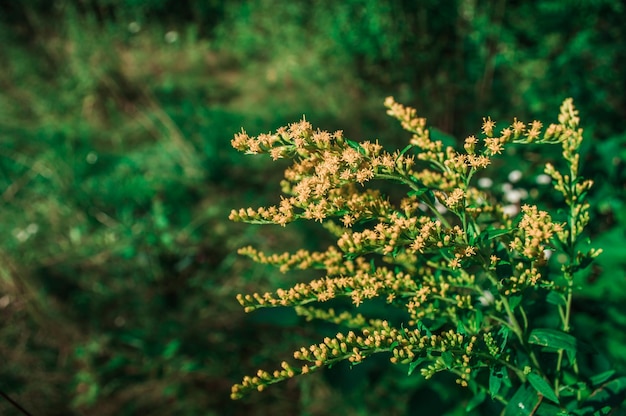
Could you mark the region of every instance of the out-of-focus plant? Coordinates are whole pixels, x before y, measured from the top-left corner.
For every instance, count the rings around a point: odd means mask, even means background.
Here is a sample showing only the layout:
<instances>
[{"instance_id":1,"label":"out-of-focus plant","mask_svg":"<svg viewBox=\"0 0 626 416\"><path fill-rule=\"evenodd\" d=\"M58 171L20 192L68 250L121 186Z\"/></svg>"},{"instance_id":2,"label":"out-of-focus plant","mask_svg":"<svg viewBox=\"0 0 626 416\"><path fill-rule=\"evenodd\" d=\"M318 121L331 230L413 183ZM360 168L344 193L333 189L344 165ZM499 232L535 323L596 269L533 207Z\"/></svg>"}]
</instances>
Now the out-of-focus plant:
<instances>
[{"instance_id":1,"label":"out-of-focus plant","mask_svg":"<svg viewBox=\"0 0 626 416\"><path fill-rule=\"evenodd\" d=\"M301 251L269 255L248 246L239 251L257 262L277 266L282 272L295 269L320 269L323 277L272 292L238 295L238 299L247 312L269 307L291 307L306 319L328 321L343 329L335 335L292 354L301 364L283 361L279 370L260 371L232 387L232 397L238 399L251 390L262 390L268 385L345 361L358 365L376 353L388 354L392 363L407 365L409 375L417 370L427 379L446 371L455 374L457 384L470 389L474 397L465 405L468 412L489 397L500 403L505 415L607 414L621 404L626 393L626 379L608 371L597 374L581 365L579 357L585 353L585 342L572 328L572 307L580 273L602 252L588 245L583 230L590 220L587 194L593 182L580 176L580 147L584 136L572 99L563 101L557 123L544 128L539 120L527 124L518 120L498 131L493 120L484 117L481 135L466 137L462 151L431 138L425 119L417 116L416 111L387 98L388 114L398 119L412 135L410 142L402 151L388 152L377 142L354 142L339 132L332 133L315 129L305 120L252 138L242 131L231 142L237 150L251 154L268 154L274 159L293 158L281 184L284 195L277 206L232 210L230 219L249 223L286 225L299 219L319 221L337 238L336 244L321 252ZM542 210L536 205L524 204L519 214L507 212L505 202L475 185L477 175L488 177L488 167L506 147L517 145L561 146L561 159L545 163L545 172L561 202L559 209ZM373 185L382 180L403 185L407 194L397 201ZM389 309L372 317L357 312L358 307L376 299L383 299ZM400 316L389 313L394 307L403 311Z\"/></svg>"}]
</instances>

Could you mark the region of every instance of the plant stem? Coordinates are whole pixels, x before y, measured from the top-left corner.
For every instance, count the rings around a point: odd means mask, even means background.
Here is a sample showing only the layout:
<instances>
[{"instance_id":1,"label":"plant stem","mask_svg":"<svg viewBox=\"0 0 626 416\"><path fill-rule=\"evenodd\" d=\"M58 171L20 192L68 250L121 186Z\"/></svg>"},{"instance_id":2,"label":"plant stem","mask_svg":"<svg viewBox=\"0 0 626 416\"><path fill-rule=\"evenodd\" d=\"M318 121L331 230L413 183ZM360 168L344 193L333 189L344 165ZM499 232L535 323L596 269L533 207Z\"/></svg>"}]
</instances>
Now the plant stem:
<instances>
[{"instance_id":1,"label":"plant stem","mask_svg":"<svg viewBox=\"0 0 626 416\"><path fill-rule=\"evenodd\" d=\"M569 264L563 268L564 278L567 282L567 295L565 309L565 313L559 306L559 312L562 322L562 330L566 333L570 332L571 307L573 299L574 276L572 272L572 267L576 260L576 241L578 236L575 234L578 211L575 207L575 202L577 199L575 183L577 175L577 171L569 158L565 158L568 160L570 174L567 183L567 194L565 196L566 203L569 207L568 219L567 248L569 259ZM555 391L558 397L559 392L561 371L562 367L564 350L559 350L557 360L555 382ZM576 361L571 364L576 374L578 374L578 367ZM581 397L581 393L579 389L577 393L579 401ZM578 204L584 203L578 199Z\"/></svg>"},{"instance_id":2,"label":"plant stem","mask_svg":"<svg viewBox=\"0 0 626 416\"><path fill-rule=\"evenodd\" d=\"M523 331L517 319L511 309L506 297L502 296L501 299L509 320L511 325L511 329L513 330L517 337L520 343L528 352L532 362L535 367L538 371L543 374L541 367L536 355L532 349L528 348L527 344L524 339Z\"/></svg>"}]
</instances>

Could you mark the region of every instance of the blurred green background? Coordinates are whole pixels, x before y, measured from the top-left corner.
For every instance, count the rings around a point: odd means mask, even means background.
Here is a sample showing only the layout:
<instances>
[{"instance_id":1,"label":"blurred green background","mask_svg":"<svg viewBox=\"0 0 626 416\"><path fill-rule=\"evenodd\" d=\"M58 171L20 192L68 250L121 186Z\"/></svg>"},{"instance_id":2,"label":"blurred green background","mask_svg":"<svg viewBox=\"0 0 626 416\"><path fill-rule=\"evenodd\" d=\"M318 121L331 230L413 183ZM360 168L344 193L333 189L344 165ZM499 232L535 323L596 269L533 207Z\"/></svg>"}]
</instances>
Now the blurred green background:
<instances>
[{"instance_id":1,"label":"blurred green background","mask_svg":"<svg viewBox=\"0 0 626 416\"><path fill-rule=\"evenodd\" d=\"M330 130L342 129L351 140L379 139L386 148L403 147L408 137L384 112L382 102L388 94L415 108L443 133L462 139L478 130L485 115L505 123L513 119L554 121L563 98L573 96L587 133L584 173L597 181L591 197L594 216L589 230L595 245L606 249L595 267L581 279L581 293L574 304L577 333L593 341L606 357L599 365L626 371L626 189L626 47L626 7L621 0L535 1L429 0L259 1L171 0L0 1L0 379L0 389L36 415L355 415L462 414L470 394L443 376L424 383L419 374L406 378L406 368L392 367L385 356L349 370L346 365L291 381L235 402L229 399L230 386L259 367L272 368L302 344L315 342L323 332L337 329L301 322L291 311L278 309L246 315L235 299L236 293L271 290L310 277L302 274L284 275L235 255L236 248L250 244L269 251L325 247L329 240L320 230L305 224L285 228L248 226L227 221L229 209L276 202L284 164L240 155L230 148L230 138L243 127L251 134L266 132L305 116L317 127ZM514 185L545 205L554 202L535 179L542 168L537 155L508 154L492 173L503 181L514 167L525 173ZM19 415L9 403L0 398L0 415ZM488 404L474 414L490 414Z\"/></svg>"}]
</instances>

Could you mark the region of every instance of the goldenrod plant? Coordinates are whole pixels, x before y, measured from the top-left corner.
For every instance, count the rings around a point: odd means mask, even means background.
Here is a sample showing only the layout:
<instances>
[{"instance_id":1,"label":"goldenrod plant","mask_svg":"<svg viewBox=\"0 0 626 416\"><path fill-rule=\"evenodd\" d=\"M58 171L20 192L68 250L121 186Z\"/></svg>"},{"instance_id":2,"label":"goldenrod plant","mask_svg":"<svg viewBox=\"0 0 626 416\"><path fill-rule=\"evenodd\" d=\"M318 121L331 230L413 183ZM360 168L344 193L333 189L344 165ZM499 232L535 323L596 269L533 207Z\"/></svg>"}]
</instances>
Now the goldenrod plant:
<instances>
[{"instance_id":1,"label":"goldenrod plant","mask_svg":"<svg viewBox=\"0 0 626 416\"><path fill-rule=\"evenodd\" d=\"M230 220L284 226L298 220L318 221L337 239L335 244L320 252L301 251L269 255L247 246L239 251L257 262L276 266L281 270L318 269L321 277L270 293L240 294L238 300L248 313L266 307L291 307L308 320L320 319L337 325L338 333L313 345L300 348L275 371L259 371L231 388L234 400L254 390L346 360L355 366L375 354L388 354L391 363L405 365L411 378L417 370L426 380L443 371L454 373L458 385L470 389L473 397L465 404L468 412L489 398L500 403L504 415L608 414L623 402L626 380L611 371L593 375L581 367L579 357L591 349L572 333L572 304L578 286L577 277L602 251L591 247L583 232L590 219L586 196L593 182L579 176L580 153L583 132L571 97L563 101L557 123L544 128L540 121L526 123L516 119L499 131L491 117L484 118L480 134L465 138L461 151L434 139L416 110L398 103L391 97L384 102L389 115L397 119L412 136L404 149L389 152L377 141L353 142L340 131L332 133L313 128L307 119L253 138L243 130L232 139L233 148L248 154L268 154L273 159L293 159L281 183L283 195L277 206L232 210ZM494 192L477 184L479 178L489 178L489 168L507 146L562 146L562 159L545 164L544 182L550 182L562 203L559 207L517 203L517 209ZM403 318L359 314L360 305L376 299L401 310ZM407 189L400 199L383 194L385 181L399 183ZM324 307L341 298L350 300L347 308Z\"/></svg>"}]
</instances>

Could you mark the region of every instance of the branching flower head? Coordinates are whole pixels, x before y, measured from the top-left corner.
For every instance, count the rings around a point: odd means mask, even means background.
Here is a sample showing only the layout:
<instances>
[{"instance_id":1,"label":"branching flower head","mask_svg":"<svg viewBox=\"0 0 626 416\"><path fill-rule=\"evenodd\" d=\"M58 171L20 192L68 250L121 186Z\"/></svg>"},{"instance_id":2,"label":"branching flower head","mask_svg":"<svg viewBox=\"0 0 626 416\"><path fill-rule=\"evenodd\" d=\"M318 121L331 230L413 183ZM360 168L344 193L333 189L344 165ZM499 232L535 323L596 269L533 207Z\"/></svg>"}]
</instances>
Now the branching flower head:
<instances>
[{"instance_id":1,"label":"branching flower head","mask_svg":"<svg viewBox=\"0 0 626 416\"><path fill-rule=\"evenodd\" d=\"M247 246L239 252L258 262L274 265L284 272L296 269L316 269L320 274L318 278L273 292L238 295L238 300L248 312L262 307L291 306L304 318L325 320L340 327L336 336L294 352L294 358L304 364L282 363L281 368L272 372L261 371L233 387L232 396L237 399L250 390L261 390L267 385L346 360L356 365L374 354L387 353L392 363L409 365L409 374L417 367L426 379L443 370L456 374L458 385L477 389L484 377L476 376L481 372L515 377L523 385L532 374L544 374L524 332L529 326L521 295L528 291L558 288L543 267L547 260L545 253L564 248L571 254L589 218L584 195L592 184L577 177L582 130L578 129L578 114L569 99L564 102L558 124L549 125L544 134L542 122L525 123L516 119L497 134L495 121L484 117L482 128L484 138L466 137L462 152L431 138L426 122L415 110L397 103L390 96L385 102L388 114L397 119L412 135L403 151L387 151L377 142L353 142L339 132L332 133L316 130L304 119L272 133L251 137L243 131L233 138L233 147L245 153L268 154L272 159L293 158L281 184L284 194L278 206L232 210L231 220L285 225L300 219L322 222L337 238L336 243L317 253L301 250L291 253L267 255ZM522 205L520 216L506 215L508 201L499 201L489 191L493 186L475 186L477 172L484 169L509 145L526 144L561 144L569 173L563 174L549 163L545 170L570 209L567 223L555 222L549 213L533 205ZM384 316L369 317L324 307L330 300L345 299L354 308L376 299L403 311L404 320L393 322ZM369 185L374 180L389 180L403 184L407 190L405 197L394 201ZM561 268L571 291L572 274L578 264ZM560 309L560 317L568 329L569 314ZM488 386L494 398L501 387ZM590 259L599 253L591 251L586 256ZM575 261L583 262L585 255L578 255Z\"/></svg>"}]
</instances>

